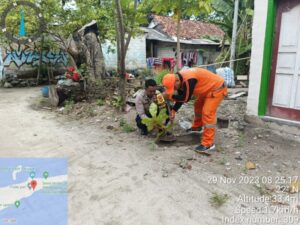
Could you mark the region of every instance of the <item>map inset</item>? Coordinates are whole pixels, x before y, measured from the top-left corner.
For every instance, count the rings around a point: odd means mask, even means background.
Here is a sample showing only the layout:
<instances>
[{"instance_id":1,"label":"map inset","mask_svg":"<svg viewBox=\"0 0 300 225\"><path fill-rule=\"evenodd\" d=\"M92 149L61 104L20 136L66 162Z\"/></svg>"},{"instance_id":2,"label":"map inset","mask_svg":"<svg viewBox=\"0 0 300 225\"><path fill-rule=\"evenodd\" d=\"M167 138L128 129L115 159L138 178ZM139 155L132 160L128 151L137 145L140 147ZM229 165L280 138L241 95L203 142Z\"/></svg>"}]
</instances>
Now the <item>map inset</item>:
<instances>
[{"instance_id":1,"label":"map inset","mask_svg":"<svg viewBox=\"0 0 300 225\"><path fill-rule=\"evenodd\" d=\"M17 225L67 225L68 212L67 181L67 160L63 158L0 158L0 225L14 224Z\"/></svg>"}]
</instances>

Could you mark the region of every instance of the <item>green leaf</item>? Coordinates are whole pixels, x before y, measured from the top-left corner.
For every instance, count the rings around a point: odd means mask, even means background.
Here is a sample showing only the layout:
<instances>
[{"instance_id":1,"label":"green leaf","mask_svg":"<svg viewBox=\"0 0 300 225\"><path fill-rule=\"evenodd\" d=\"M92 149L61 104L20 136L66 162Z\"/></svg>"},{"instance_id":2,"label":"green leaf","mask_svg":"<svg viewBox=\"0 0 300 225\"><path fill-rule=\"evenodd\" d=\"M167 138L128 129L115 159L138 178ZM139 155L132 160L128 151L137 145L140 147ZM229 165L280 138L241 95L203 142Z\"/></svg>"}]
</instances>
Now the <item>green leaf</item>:
<instances>
[{"instance_id":1,"label":"green leaf","mask_svg":"<svg viewBox=\"0 0 300 225\"><path fill-rule=\"evenodd\" d=\"M254 15L254 10L252 9L247 8L246 11L247 15L252 16Z\"/></svg>"},{"instance_id":2,"label":"green leaf","mask_svg":"<svg viewBox=\"0 0 300 225\"><path fill-rule=\"evenodd\" d=\"M166 109L162 109L159 114L157 118L159 120L157 121L162 121L162 122L169 118L169 116L167 114L167 110Z\"/></svg>"},{"instance_id":3,"label":"green leaf","mask_svg":"<svg viewBox=\"0 0 300 225\"><path fill-rule=\"evenodd\" d=\"M145 117L147 118L142 119L142 123L147 126L147 130L150 131L152 131L154 127L154 123L152 122L154 122L152 118Z\"/></svg>"},{"instance_id":4,"label":"green leaf","mask_svg":"<svg viewBox=\"0 0 300 225\"><path fill-rule=\"evenodd\" d=\"M152 117L155 118L157 115L158 108L157 104L153 103L152 102L149 108L149 111Z\"/></svg>"}]
</instances>

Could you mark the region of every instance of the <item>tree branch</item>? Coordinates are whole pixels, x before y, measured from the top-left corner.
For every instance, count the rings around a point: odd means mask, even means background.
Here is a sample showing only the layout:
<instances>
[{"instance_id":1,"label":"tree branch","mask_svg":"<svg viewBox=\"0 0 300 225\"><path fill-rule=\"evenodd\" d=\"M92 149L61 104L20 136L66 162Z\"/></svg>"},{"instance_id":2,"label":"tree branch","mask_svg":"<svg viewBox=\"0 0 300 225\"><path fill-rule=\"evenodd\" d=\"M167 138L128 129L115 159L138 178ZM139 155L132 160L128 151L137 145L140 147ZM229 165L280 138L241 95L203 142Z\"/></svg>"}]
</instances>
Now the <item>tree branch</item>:
<instances>
[{"instance_id":1,"label":"tree branch","mask_svg":"<svg viewBox=\"0 0 300 225\"><path fill-rule=\"evenodd\" d=\"M125 57L127 53L127 52L131 39L134 27L134 24L137 11L138 0L134 0L134 14L131 21L130 31L128 32L128 36L126 40L125 49Z\"/></svg>"}]
</instances>

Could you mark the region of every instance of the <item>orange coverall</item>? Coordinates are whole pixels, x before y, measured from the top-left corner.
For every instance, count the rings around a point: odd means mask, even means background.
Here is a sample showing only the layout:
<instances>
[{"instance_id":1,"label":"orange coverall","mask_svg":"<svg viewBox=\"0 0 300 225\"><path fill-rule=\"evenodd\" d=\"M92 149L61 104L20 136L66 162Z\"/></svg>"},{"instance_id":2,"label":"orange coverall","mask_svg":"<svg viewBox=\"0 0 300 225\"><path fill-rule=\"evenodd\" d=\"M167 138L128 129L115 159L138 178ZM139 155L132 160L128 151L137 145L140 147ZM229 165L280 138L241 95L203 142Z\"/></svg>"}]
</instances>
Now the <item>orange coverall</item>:
<instances>
[{"instance_id":1,"label":"orange coverall","mask_svg":"<svg viewBox=\"0 0 300 225\"><path fill-rule=\"evenodd\" d=\"M216 131L217 113L217 109L221 102L227 94L227 88L224 82L224 78L207 70L200 68L194 68L181 71L180 70L179 77L181 80L181 90L184 90L180 99L180 90L177 96L173 94L173 99L177 102L174 106L174 110L177 111L181 106L184 102L188 102L192 96L197 96L194 104L194 119L192 127L194 128L203 127L204 129L201 142L202 146L209 146L214 144L214 140Z\"/></svg>"}]
</instances>

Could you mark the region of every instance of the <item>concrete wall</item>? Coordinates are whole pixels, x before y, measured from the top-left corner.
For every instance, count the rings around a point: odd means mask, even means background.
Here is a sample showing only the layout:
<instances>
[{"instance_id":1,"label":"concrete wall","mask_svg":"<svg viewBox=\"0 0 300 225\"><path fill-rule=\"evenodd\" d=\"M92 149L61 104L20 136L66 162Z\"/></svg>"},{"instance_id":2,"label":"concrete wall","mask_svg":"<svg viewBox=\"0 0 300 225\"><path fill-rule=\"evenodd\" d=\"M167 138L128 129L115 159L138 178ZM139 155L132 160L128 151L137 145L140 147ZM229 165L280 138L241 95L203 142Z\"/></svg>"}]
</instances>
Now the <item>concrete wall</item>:
<instances>
[{"instance_id":1,"label":"concrete wall","mask_svg":"<svg viewBox=\"0 0 300 225\"><path fill-rule=\"evenodd\" d=\"M265 39L266 24L267 16L268 0L255 0L254 16L252 32L252 49L250 69L249 81L249 90L247 104L247 114L252 115L258 115L258 109L260 90L262 72L263 60L264 49Z\"/></svg>"},{"instance_id":2,"label":"concrete wall","mask_svg":"<svg viewBox=\"0 0 300 225\"><path fill-rule=\"evenodd\" d=\"M28 47L23 46L13 45L12 48L13 49L3 46L0 49L0 80L4 78L6 73L6 75L16 75L21 77L36 76L37 68L39 64L40 56L38 49L33 49ZM66 53L61 50L56 52L48 51L44 51L42 57L42 61L44 65L49 64L54 65L55 70L62 67L66 67L68 63L68 57Z\"/></svg>"},{"instance_id":3,"label":"concrete wall","mask_svg":"<svg viewBox=\"0 0 300 225\"><path fill-rule=\"evenodd\" d=\"M141 35L139 36L131 39L127 53L126 58L126 69L132 70L133 69L145 68L147 67L146 62L146 39L145 35ZM108 70L114 69L115 71L117 68L117 57L116 46L109 42L104 43L106 44L102 44L102 48L105 60L105 65ZM109 49L113 49L116 51L114 52L109 52Z\"/></svg>"}]
</instances>

